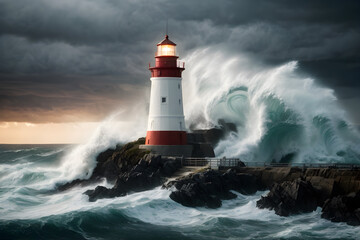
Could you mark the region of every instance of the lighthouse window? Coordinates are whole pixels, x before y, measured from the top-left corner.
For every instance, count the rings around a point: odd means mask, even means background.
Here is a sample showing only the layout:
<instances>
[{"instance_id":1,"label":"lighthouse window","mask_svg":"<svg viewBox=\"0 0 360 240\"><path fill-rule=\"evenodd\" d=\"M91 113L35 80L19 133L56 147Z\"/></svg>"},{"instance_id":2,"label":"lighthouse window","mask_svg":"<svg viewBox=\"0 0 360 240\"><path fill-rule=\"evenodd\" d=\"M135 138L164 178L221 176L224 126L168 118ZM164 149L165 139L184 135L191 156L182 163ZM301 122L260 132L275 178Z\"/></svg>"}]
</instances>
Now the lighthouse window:
<instances>
[{"instance_id":1,"label":"lighthouse window","mask_svg":"<svg viewBox=\"0 0 360 240\"><path fill-rule=\"evenodd\" d=\"M166 103L166 97L162 97L161 100L162 103Z\"/></svg>"},{"instance_id":2,"label":"lighthouse window","mask_svg":"<svg viewBox=\"0 0 360 240\"><path fill-rule=\"evenodd\" d=\"M180 89L180 84L178 84L178 89Z\"/></svg>"},{"instance_id":3,"label":"lighthouse window","mask_svg":"<svg viewBox=\"0 0 360 240\"><path fill-rule=\"evenodd\" d=\"M179 104L181 104L181 99L179 99Z\"/></svg>"}]
</instances>

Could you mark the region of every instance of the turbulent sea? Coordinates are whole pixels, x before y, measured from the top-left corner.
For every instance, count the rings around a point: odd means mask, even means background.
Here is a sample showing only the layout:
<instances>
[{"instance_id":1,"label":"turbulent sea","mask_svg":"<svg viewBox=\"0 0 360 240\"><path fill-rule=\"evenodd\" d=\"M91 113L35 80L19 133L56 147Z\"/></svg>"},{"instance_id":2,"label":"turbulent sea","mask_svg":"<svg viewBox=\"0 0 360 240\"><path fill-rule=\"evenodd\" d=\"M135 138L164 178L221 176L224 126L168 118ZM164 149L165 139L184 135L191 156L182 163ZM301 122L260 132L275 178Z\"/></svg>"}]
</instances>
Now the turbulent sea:
<instances>
[{"instance_id":1,"label":"turbulent sea","mask_svg":"<svg viewBox=\"0 0 360 240\"><path fill-rule=\"evenodd\" d=\"M256 201L267 192L258 192L254 195L246 196L239 194L236 199L224 201L221 208L214 210L203 208L187 208L172 201L169 197L170 191L159 188L144 192L131 194L127 196L90 202L84 192L97 186L78 187L59 193L54 191L56 184L63 183L79 178L84 179L90 176L96 164L95 159L98 153L120 142L125 142L144 135L146 131L146 111L141 111L137 104L133 120L117 128L115 116L110 117L102 123L85 144L77 145L0 145L0 239L270 239L360 239L360 227L349 226L344 223L335 223L322 219L320 207L315 212L287 217L276 216L273 211L256 209ZM239 157L242 161L255 162L360 163L360 136L337 100L333 90L317 85L314 80L299 73L297 63L291 62L274 68L263 66L250 58L240 56L228 57L232 54L219 50L201 49L184 58L189 66L185 72L183 83L185 117L189 128L207 128L216 126L219 120L236 124L237 130L219 142L215 149L216 156ZM111 187L110 183L102 182L101 185Z\"/></svg>"},{"instance_id":2,"label":"turbulent sea","mask_svg":"<svg viewBox=\"0 0 360 240\"><path fill-rule=\"evenodd\" d=\"M354 227L341 223L333 223L320 218L321 209L311 213L288 217L277 216L273 211L256 209L256 202L265 192L259 192L251 196L238 195L234 200L223 201L223 206L215 210L203 208L188 208L174 202L169 197L170 191L159 188L118 198L98 200L97 202L88 202L87 196L82 194L87 189L95 187L91 186L84 188L79 187L60 193L51 192L55 183L60 180L63 175L62 160L74 146L66 145L0 145L0 239L360 239L360 227Z\"/></svg>"}]
</instances>

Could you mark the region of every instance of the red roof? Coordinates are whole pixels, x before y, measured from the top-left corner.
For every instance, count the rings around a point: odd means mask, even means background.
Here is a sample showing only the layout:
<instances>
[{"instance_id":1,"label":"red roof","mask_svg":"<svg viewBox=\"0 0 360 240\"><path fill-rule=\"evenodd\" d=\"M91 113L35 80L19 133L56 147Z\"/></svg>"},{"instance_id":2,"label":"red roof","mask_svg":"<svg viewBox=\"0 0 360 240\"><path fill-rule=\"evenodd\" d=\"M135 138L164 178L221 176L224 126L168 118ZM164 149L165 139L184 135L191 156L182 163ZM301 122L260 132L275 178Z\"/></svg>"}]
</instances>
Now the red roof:
<instances>
[{"instance_id":1,"label":"red roof","mask_svg":"<svg viewBox=\"0 0 360 240\"><path fill-rule=\"evenodd\" d=\"M158 42L157 46L162 45L171 45L176 46L176 44L170 40L169 39L168 35L166 35L164 40L162 40L159 44Z\"/></svg>"}]
</instances>

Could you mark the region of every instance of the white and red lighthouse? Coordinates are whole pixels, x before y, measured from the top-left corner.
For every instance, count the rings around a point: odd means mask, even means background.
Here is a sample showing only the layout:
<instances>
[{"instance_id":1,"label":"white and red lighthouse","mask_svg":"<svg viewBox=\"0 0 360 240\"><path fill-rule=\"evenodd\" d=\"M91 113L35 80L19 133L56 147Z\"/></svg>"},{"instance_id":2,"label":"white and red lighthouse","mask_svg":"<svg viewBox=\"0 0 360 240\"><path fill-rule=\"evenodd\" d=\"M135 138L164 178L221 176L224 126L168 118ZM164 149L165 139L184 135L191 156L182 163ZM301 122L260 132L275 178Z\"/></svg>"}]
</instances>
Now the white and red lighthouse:
<instances>
[{"instance_id":1,"label":"white and red lighthouse","mask_svg":"<svg viewBox=\"0 0 360 240\"><path fill-rule=\"evenodd\" d=\"M155 57L155 67L149 67L151 74L151 85L150 104L146 140L145 145L142 145L141 148L151 150L152 152L164 155L175 155L187 156L191 155L192 146L187 145L187 137L184 118L182 92L182 79L181 74L185 69L184 62L180 62L176 53L176 44L169 39L167 34L164 40L157 44L157 51Z\"/></svg>"}]
</instances>

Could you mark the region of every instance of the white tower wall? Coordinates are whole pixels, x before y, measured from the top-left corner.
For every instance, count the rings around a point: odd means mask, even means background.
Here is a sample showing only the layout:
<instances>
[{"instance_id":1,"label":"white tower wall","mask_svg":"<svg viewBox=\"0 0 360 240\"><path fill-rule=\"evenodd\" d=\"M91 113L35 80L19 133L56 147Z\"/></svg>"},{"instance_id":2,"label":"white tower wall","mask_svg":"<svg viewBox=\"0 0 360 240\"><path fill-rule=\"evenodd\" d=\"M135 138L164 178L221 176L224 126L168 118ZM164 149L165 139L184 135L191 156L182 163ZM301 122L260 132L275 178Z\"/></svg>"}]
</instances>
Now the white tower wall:
<instances>
[{"instance_id":1,"label":"white tower wall","mask_svg":"<svg viewBox=\"0 0 360 240\"><path fill-rule=\"evenodd\" d=\"M185 131L185 125L183 109L182 90L182 86L181 82L182 78L176 77L151 77L151 83L150 106L149 112L148 127L148 131Z\"/></svg>"}]
</instances>

